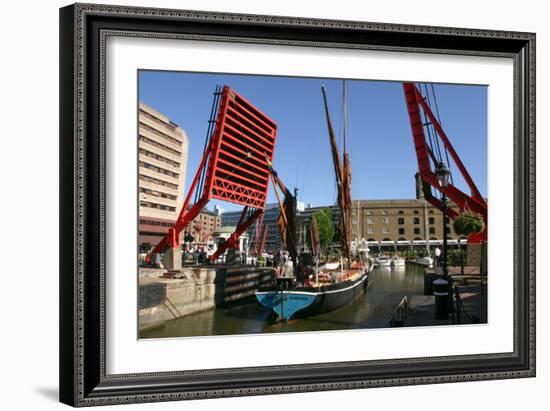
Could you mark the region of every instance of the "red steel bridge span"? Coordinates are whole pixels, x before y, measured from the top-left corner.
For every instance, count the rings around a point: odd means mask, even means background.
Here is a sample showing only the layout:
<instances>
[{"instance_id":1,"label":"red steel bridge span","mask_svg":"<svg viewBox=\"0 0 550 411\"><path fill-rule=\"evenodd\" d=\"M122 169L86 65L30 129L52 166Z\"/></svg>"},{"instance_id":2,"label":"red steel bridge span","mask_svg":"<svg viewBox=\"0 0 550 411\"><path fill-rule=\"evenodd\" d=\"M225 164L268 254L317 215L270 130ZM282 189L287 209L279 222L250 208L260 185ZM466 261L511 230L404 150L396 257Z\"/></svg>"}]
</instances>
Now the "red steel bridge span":
<instances>
[{"instance_id":1,"label":"red steel bridge span","mask_svg":"<svg viewBox=\"0 0 550 411\"><path fill-rule=\"evenodd\" d=\"M182 230L196 217L211 199L217 199L243 205L244 209L235 231L217 250L210 258L214 261L227 249L236 245L240 236L264 212L270 175L269 166L273 159L278 127L274 121L230 87L216 88L209 123L203 156L179 215L174 225L152 251L152 255L180 246L179 240ZM195 195L194 204L190 206L192 195Z\"/></svg>"},{"instance_id":2,"label":"red steel bridge span","mask_svg":"<svg viewBox=\"0 0 550 411\"><path fill-rule=\"evenodd\" d=\"M174 226L169 229L165 237L156 246L150 254L164 253L168 248L179 248L181 233L201 211L212 198L245 206L235 231L217 250L211 257L214 262L226 249L237 246L239 237L264 213L270 176L270 166L273 161L277 132L277 123L227 85L215 89L203 155L201 161ZM423 182L425 199L439 209L443 208L442 201L433 195L431 188L443 193L456 204L461 211L472 211L481 215L486 223L484 233L470 236L468 243L478 243L487 239L487 204L451 143L440 122L438 111L434 115L427 93L422 94L417 84L405 81L403 88L420 175ZM472 193L466 194L451 183L446 188L439 185L435 169L442 159L441 146L449 164L449 154ZM459 215L455 210L448 208L447 213L452 220ZM195 200L190 206L193 195Z\"/></svg>"}]
</instances>

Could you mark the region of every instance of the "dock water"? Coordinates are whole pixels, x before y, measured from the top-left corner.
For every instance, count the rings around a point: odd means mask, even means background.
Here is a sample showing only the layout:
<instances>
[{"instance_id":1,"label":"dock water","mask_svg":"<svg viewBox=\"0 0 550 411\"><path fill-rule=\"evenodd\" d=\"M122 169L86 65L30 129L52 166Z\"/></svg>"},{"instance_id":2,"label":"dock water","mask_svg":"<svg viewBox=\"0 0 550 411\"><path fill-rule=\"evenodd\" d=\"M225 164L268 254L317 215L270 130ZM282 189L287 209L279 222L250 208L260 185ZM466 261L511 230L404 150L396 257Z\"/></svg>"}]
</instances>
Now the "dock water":
<instances>
[{"instance_id":1,"label":"dock water","mask_svg":"<svg viewBox=\"0 0 550 411\"><path fill-rule=\"evenodd\" d=\"M401 325L407 327L441 325L452 325L452 319L441 321L435 319L434 305L435 301L432 295L424 296L424 268L412 264L405 267L378 267L370 273L366 294L352 303L333 312L308 318L296 318L284 323L274 323L271 318L271 312L260 305L253 295L256 273L251 271L239 274L236 267L228 276L220 271L219 282L225 284L224 288L229 291L225 296L222 304L215 303L215 284L205 283L192 289L197 298L189 300L191 305L179 304L172 292L182 293L182 284L175 286L181 279L166 280L150 275L157 280L149 283L166 284L168 300L172 301L182 315L174 315L166 308L156 305L158 311L162 312L162 320L155 325L140 329L140 338L186 337L220 335L239 335L260 333L302 332L307 331L387 328L395 310L406 295L408 302L405 319ZM486 322L487 316L485 308L487 299L486 293L480 293L479 276L475 276L474 270L466 270L467 276L462 277L452 268L451 272L460 288L460 294L466 311L473 319L476 315L481 323ZM474 322L465 315L460 315L461 324L470 324ZM159 297L155 300L151 294L151 303L160 302ZM154 317L148 312L149 318ZM169 307L175 312L174 307Z\"/></svg>"},{"instance_id":2,"label":"dock water","mask_svg":"<svg viewBox=\"0 0 550 411\"><path fill-rule=\"evenodd\" d=\"M259 304L255 297L247 298L212 309L194 313L168 321L162 326L140 332L140 338L186 337L199 336L256 334L315 331L348 330L375 328L386 328L392 311L404 295L421 294L423 289L423 269L416 266L394 268L386 267L374 269L369 275L367 292L349 304L333 312L305 318L294 318L287 322L277 322L272 319L272 312Z\"/></svg>"}]
</instances>

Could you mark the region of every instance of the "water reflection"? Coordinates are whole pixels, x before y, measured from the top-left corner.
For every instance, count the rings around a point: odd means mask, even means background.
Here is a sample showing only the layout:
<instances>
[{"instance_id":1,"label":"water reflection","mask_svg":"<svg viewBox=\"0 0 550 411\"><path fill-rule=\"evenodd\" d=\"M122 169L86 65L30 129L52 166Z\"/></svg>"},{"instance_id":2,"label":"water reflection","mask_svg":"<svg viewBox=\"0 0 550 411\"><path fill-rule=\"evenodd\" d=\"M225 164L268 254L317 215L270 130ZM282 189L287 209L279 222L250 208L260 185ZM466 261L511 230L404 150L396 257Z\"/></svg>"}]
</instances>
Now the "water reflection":
<instances>
[{"instance_id":1,"label":"water reflection","mask_svg":"<svg viewBox=\"0 0 550 411\"><path fill-rule=\"evenodd\" d=\"M274 323L272 319L272 313L254 300L250 300L242 303L205 312L194 314L178 319L169 321L162 327L142 332L141 338L155 338L197 336L284 332L334 330L365 328L378 328L387 327L393 310L405 295L423 294L423 268L408 265L399 267L381 267L374 270L370 275L366 294L352 303L336 311L313 317L292 319L283 323Z\"/></svg>"}]
</instances>

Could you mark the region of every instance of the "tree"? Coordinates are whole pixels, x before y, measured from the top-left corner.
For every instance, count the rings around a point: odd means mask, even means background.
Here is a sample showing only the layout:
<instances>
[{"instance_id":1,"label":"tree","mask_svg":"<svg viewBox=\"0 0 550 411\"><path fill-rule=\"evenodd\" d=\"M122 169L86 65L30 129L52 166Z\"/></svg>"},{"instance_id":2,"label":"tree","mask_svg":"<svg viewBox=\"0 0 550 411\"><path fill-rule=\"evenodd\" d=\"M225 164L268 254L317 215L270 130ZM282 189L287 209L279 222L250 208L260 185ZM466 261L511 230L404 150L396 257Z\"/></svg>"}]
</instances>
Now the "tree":
<instances>
[{"instance_id":1,"label":"tree","mask_svg":"<svg viewBox=\"0 0 550 411\"><path fill-rule=\"evenodd\" d=\"M317 211L313 214L312 218L315 218L317 222L319 233L319 238L321 249L321 253L324 254L333 241L335 232L335 227L332 218L332 211L329 209L325 209Z\"/></svg>"}]
</instances>

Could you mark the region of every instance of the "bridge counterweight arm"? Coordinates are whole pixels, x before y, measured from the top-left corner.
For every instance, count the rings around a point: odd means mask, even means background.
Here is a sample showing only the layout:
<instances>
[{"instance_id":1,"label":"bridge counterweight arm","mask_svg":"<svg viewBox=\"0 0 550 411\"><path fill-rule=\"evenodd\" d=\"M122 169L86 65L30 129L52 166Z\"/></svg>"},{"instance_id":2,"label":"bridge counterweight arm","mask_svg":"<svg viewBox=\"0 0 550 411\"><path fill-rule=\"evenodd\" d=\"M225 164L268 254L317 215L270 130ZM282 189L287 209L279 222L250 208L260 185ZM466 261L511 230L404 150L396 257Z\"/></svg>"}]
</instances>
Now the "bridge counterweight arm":
<instances>
[{"instance_id":1,"label":"bridge counterweight arm","mask_svg":"<svg viewBox=\"0 0 550 411\"><path fill-rule=\"evenodd\" d=\"M474 242L479 242L480 239L486 239L487 231L487 204L461 160L439 122L431 110L428 104L414 83L404 82L403 88L409 117L420 177L423 182L443 193L458 206L461 211L470 210L480 214L486 223L485 231L481 235L473 236ZM451 184L444 188L439 185L439 181L430 161L432 160L435 168L437 159L427 143L424 129L425 125L421 118L421 110L425 113L429 121L435 129L445 148L450 154L471 191L470 196ZM425 196L427 201L442 211L443 206L442 202L433 196L429 190ZM449 207L448 212L449 217L453 219L457 217L458 213Z\"/></svg>"}]
</instances>

